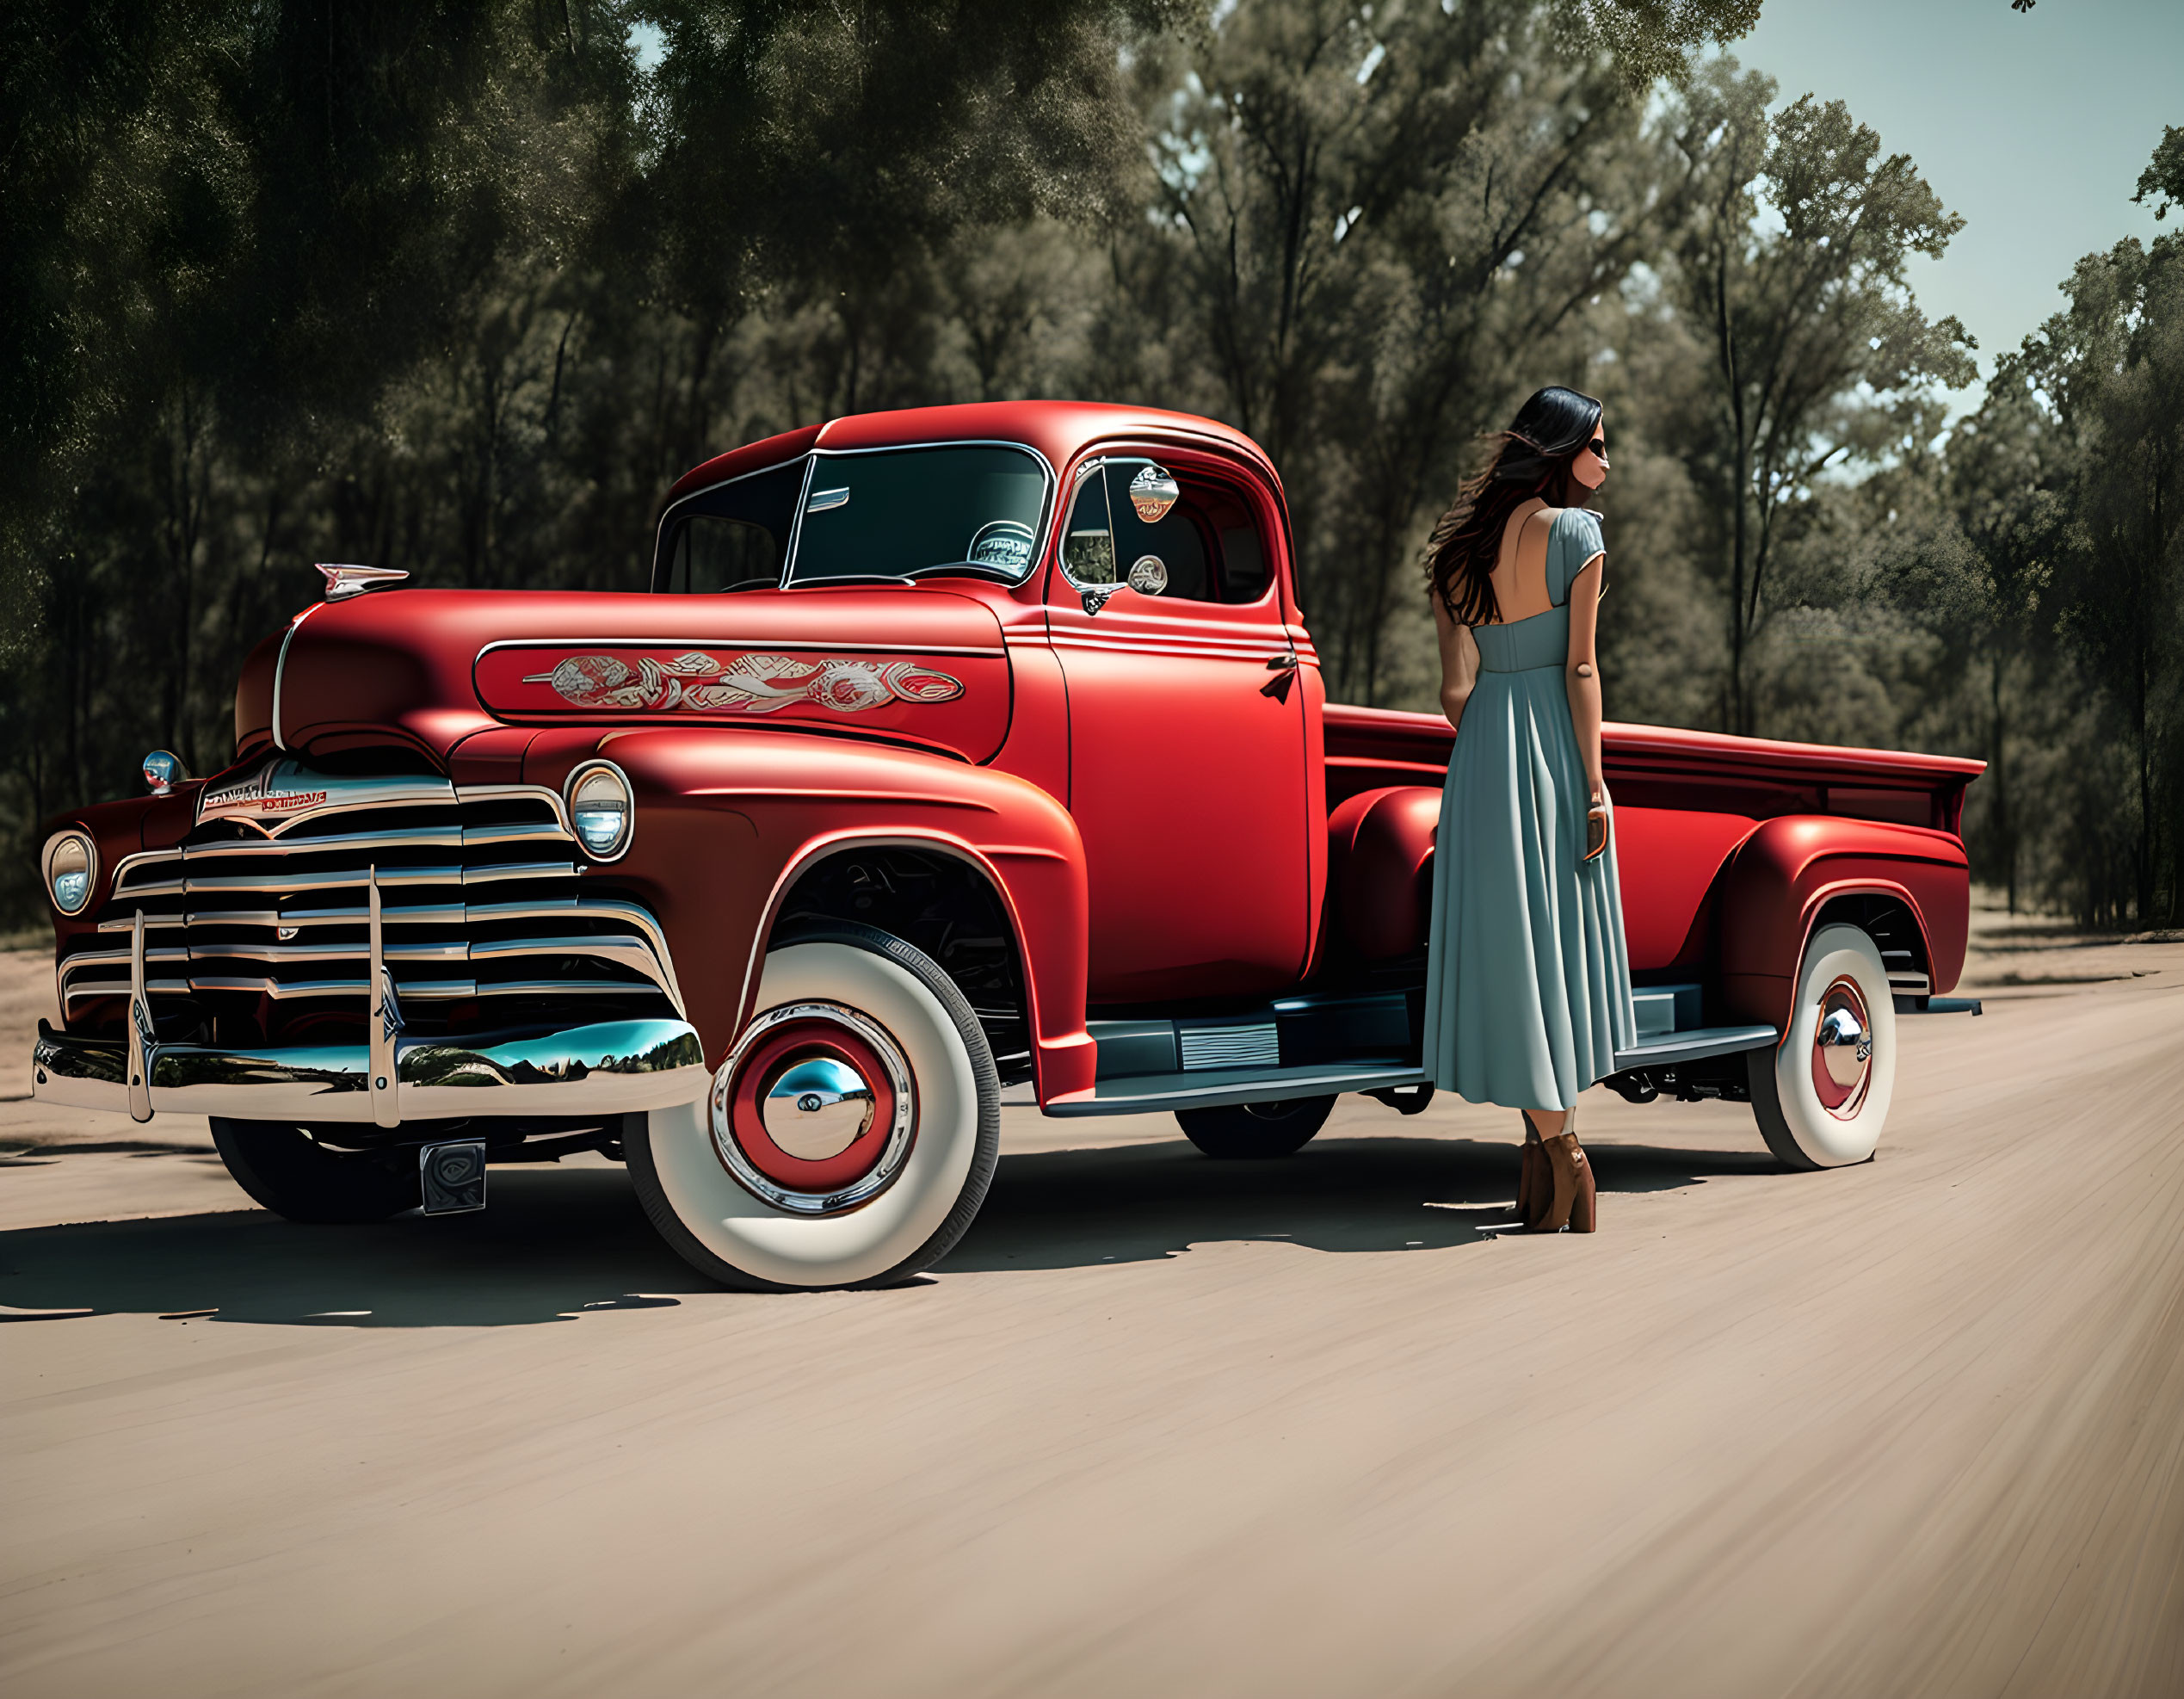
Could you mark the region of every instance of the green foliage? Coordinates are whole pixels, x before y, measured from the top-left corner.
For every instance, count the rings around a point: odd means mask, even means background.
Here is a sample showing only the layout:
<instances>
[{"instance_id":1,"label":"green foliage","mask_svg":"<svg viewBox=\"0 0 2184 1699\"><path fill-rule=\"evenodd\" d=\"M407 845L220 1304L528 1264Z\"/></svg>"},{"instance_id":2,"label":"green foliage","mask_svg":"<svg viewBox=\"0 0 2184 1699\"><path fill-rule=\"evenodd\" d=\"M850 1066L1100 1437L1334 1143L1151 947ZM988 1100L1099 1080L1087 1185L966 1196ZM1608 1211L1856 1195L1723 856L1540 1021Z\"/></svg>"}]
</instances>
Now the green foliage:
<instances>
[{"instance_id":1,"label":"green foliage","mask_svg":"<svg viewBox=\"0 0 2184 1699\"><path fill-rule=\"evenodd\" d=\"M1675 237L1671 295L1711 356L1703 402L1681 430L1683 457L1706 502L1725 599L1729 655L1723 716L1735 730L1755 730L1757 713L1748 657L1765 627L1784 522L1811 502L1816 479L1878 462L1903 442L1935 384L1959 386L1973 377L1970 339L1954 318L1931 324L1916 307L1903 278L1911 255L1940 256L1962 220L1946 213L1906 155L1882 156L1878 135L1855 121L1842 103L1803 96L1768 118L1774 83L1724 56L1710 64L1669 119L1691 212Z\"/></svg>"},{"instance_id":2,"label":"green foliage","mask_svg":"<svg viewBox=\"0 0 2184 1699\"><path fill-rule=\"evenodd\" d=\"M2184 237L2169 235L2144 248L2134 239L2081 261L2066 287L2071 305L2027 341L2010 375L2035 388L2052 411L2069 456L2058 485L2070 520L2058 550L2051 596L2061 633L2113 710L2132 769L2125 812L2132 819L2129 868L2090 868L2083 906L2107 917L2184 912L2184 699L2179 700L2180 655L2184 653Z\"/></svg>"},{"instance_id":3,"label":"green foliage","mask_svg":"<svg viewBox=\"0 0 2184 1699\"><path fill-rule=\"evenodd\" d=\"M202 773L228 758L230 689L242 656L315 594L314 559L370 560L441 584L634 588L662 490L704 454L835 413L957 399L1068 393L1215 414L1256 436L1280 466L1299 542L1299 585L1337 697L1429 708L1436 683L1416 555L1478 444L1539 383L1570 381L1604 397L1614 461L1604 673L1619 716L1986 754L1968 830L1983 874L2107 920L2177 912L2184 759L2176 688L2177 238L2088 259L2070 284L2072 308L2006 361L1981 411L1944 438L1940 393L1970 374L1959 327L1924 318L1904 281L1909 255L1940 253L1957 226L1914 169L1837 104L1807 96L1769 115L1772 85L1698 49L1749 28L1758 0L23 0L0 20L11 145L1 156L0 782L14 842L0 904L28 914L37 820L65 802L133 789L137 757L163 744ZM2139 189L2163 212L2184 188L2184 133L2169 131Z\"/></svg>"},{"instance_id":4,"label":"green foliage","mask_svg":"<svg viewBox=\"0 0 2184 1699\"><path fill-rule=\"evenodd\" d=\"M2141 175L2133 198L2134 203L2156 199L2155 216L2157 221L2164 219L2172 204L2184 203L2184 128L2165 126L2163 135L2147 169Z\"/></svg>"}]
</instances>

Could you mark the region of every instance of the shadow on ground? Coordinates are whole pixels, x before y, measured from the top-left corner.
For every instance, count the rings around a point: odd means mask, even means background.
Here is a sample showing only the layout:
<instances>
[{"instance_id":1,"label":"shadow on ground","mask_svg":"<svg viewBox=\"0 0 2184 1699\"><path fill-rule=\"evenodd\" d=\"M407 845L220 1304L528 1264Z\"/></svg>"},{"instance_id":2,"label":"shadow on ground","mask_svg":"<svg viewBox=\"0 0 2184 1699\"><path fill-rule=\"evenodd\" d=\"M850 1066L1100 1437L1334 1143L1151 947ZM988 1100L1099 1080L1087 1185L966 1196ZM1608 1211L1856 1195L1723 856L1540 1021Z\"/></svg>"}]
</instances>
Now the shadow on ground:
<instances>
[{"instance_id":1,"label":"shadow on ground","mask_svg":"<svg viewBox=\"0 0 2184 1699\"><path fill-rule=\"evenodd\" d=\"M492 1171L490 1208L478 1214L431 1219L412 1216L367 1226L299 1226L254 1208L138 1220L95 1222L0 1233L0 1302L21 1312L180 1315L213 1312L219 1320L343 1326L497 1325L566 1319L589 1312L673 1305L680 1295L717 1290L657 1240L620 1170L521 1168Z\"/></svg>"},{"instance_id":2,"label":"shadow on ground","mask_svg":"<svg viewBox=\"0 0 2184 1699\"><path fill-rule=\"evenodd\" d=\"M1182 1140L1004 1158L985 1206L961 1245L935 1270L940 1273L1065 1268L1164 1258L1210 1241L1281 1241L1330 1253L1397 1252L1478 1243L1506 1227L1519 1165L1516 1144L1430 1138L1379 1137L1324 1139L1286 1160L1211 1161ZM1602 1194L1672 1189L1711 1175L1770 1173L1778 1168L1769 1155L1605 1145L1589 1146Z\"/></svg>"},{"instance_id":3,"label":"shadow on ground","mask_svg":"<svg viewBox=\"0 0 2184 1699\"><path fill-rule=\"evenodd\" d=\"M495 1170L490 1209L479 1214L429 1220L414 1216L367 1227L303 1227L253 1210L0 1232L0 1299L13 1322L131 1313L269 1324L359 1327L523 1325L677 1303L682 1296L717 1291L654 1237L620 1170ZM1327 1252L1397 1252L1478 1243L1490 1236L1515 1187L1515 1146L1446 1139L1330 1139L1289 1159L1265 1163L1210 1161L1181 1141L1009 1156L972 1231L935 1273L1057 1270L1166 1258L1209 1241L1283 1241ZM1604 1145L1593 1151L1604 1194L1672 1189L1709 1176L1773 1172L1766 1154Z\"/></svg>"}]
</instances>

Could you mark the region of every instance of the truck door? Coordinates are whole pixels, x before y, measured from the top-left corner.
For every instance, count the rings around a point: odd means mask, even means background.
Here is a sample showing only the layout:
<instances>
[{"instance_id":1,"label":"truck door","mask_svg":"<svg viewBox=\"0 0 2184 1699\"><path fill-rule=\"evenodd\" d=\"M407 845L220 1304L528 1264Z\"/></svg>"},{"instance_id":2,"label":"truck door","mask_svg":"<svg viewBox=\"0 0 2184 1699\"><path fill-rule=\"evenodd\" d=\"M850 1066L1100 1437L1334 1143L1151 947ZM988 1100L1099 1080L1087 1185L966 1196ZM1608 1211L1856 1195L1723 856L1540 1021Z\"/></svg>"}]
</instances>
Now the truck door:
<instances>
[{"instance_id":1,"label":"truck door","mask_svg":"<svg viewBox=\"0 0 2184 1699\"><path fill-rule=\"evenodd\" d=\"M1106 1004L1268 993L1294 983L1305 961L1310 924L1309 833L1322 811L1310 806L1306 695L1285 625L1275 565L1274 509L1264 495L1208 457L1164 451L1108 451L1077 467L1064 491L1064 537L1049 594L1049 630L1066 679L1070 732L1070 806L1087 850L1090 888L1089 1001Z\"/></svg>"}]
</instances>

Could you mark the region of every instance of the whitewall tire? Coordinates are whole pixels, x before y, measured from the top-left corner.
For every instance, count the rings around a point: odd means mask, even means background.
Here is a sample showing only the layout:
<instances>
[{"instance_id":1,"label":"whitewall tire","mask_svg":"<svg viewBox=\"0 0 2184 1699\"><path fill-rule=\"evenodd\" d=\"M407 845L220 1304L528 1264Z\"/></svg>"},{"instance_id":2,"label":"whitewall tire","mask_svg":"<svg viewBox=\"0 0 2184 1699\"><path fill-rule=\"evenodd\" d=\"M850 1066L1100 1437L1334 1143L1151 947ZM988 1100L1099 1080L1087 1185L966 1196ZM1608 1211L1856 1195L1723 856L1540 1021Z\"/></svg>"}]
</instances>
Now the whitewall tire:
<instances>
[{"instance_id":1,"label":"whitewall tire","mask_svg":"<svg viewBox=\"0 0 2184 1699\"><path fill-rule=\"evenodd\" d=\"M1873 1155L1889 1110L1897 1061L1896 1021L1892 995L1879 951L1869 935L1855 925L1832 924L1818 927L1809 942L1798 970L1789 1029L1779 1047L1750 1053L1749 1072L1754 1113L1770 1151L1789 1168L1810 1170L1860 1163Z\"/></svg>"},{"instance_id":2,"label":"whitewall tire","mask_svg":"<svg viewBox=\"0 0 2184 1699\"><path fill-rule=\"evenodd\" d=\"M629 1119L624 1146L638 1194L656 1228L693 1265L731 1288L779 1290L885 1285L903 1282L945 1255L967 1228L990 1186L999 1152L999 1079L982 1029L962 993L929 956L894 936L852 922L808 929L767 955L753 1018L701 1100Z\"/></svg>"}]
</instances>

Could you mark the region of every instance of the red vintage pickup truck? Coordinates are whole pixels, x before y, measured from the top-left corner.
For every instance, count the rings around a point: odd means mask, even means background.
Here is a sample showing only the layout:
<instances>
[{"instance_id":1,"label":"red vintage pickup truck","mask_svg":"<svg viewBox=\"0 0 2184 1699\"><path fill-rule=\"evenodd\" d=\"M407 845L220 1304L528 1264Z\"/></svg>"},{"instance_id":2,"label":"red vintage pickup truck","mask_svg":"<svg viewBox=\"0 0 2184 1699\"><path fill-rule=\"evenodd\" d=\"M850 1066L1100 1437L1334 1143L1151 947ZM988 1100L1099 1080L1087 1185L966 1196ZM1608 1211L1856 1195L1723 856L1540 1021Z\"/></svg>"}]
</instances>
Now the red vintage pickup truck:
<instances>
[{"instance_id":1,"label":"red vintage pickup truck","mask_svg":"<svg viewBox=\"0 0 2184 1699\"><path fill-rule=\"evenodd\" d=\"M255 652L238 683L233 765L202 781L153 755L145 796L81 808L52 822L43 857L57 929L60 1029L41 1028L34 1065L39 1097L132 1114L205 1113L235 1178L259 1202L299 1220L334 1221L483 1206L486 1165L595 1149L624 1159L658 1230L700 1270L747 1288L898 1282L946 1253L977 1211L996 1165L1005 1093L1058 1116L1167 1111L1212 1155L1282 1155L1302 1146L1344 1091L1416 1112L1431 1094L1418 1068L1427 881L1450 728L1436 717L1329 705L1292 583L1290 533L1275 470L1248 437L1200 418L1117 406L1025 402L854 416L736 449L689 473L669 492L645 593L472 592L398 587L399 573L328 566L326 595ZM1769 1147L1792 1166L1829 1167L1869 1157L1889 1109L1898 1013L1945 1007L1965 949L1969 891L1959 809L1977 762L1611 725L1606 739L1641 1035L1608 1084L1627 1097L1749 1100Z\"/></svg>"}]
</instances>

